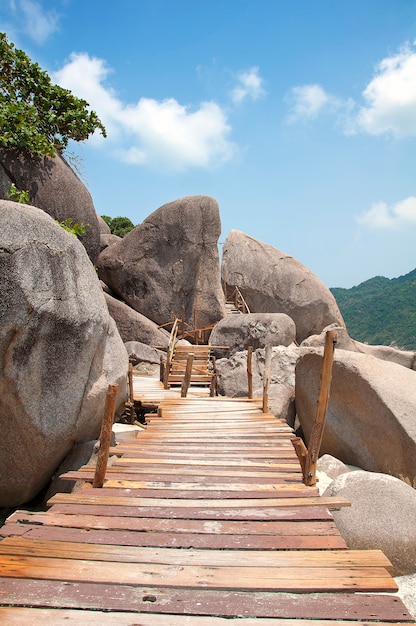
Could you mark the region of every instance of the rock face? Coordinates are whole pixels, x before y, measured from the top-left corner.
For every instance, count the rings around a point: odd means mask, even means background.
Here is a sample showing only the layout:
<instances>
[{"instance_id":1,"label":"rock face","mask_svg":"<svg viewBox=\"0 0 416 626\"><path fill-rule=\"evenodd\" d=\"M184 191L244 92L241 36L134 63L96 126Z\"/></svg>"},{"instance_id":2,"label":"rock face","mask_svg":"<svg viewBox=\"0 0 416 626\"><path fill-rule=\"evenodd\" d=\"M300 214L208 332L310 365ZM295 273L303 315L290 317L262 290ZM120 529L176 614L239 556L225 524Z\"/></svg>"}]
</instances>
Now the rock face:
<instances>
[{"instance_id":1,"label":"rock face","mask_svg":"<svg viewBox=\"0 0 416 626\"><path fill-rule=\"evenodd\" d=\"M166 359L166 353L159 350L151 347L143 343L136 341L130 341L125 343L125 347L127 351L129 358L133 365L137 365L139 363L146 362L144 363L160 364L160 358Z\"/></svg>"},{"instance_id":2,"label":"rock face","mask_svg":"<svg viewBox=\"0 0 416 626\"><path fill-rule=\"evenodd\" d=\"M156 324L127 305L119 300L106 293L104 293L110 315L115 321L121 337L124 343L132 341L139 342L152 346L167 346L169 342L169 334L164 329L160 329Z\"/></svg>"},{"instance_id":3,"label":"rock face","mask_svg":"<svg viewBox=\"0 0 416 626\"><path fill-rule=\"evenodd\" d=\"M342 474L331 483L325 492L325 496L344 496L351 502L351 506L332 512L337 526L350 549L380 549L391 561L394 567L393 576L416 573L416 536L414 522L416 518L416 491L398 479L384 474L361 471L355 471Z\"/></svg>"},{"instance_id":4,"label":"rock face","mask_svg":"<svg viewBox=\"0 0 416 626\"><path fill-rule=\"evenodd\" d=\"M269 397L271 410L275 415L284 419L293 427L295 416L295 366L299 356L307 350L292 345L288 347L279 346L272 349L271 373L269 388ZM238 352L229 359L221 359L216 362L220 395L235 396L247 396L248 390L247 367L247 352ZM264 349L259 349L253 352L252 361L253 393L254 397L262 397L263 391L263 376L265 364L264 359Z\"/></svg>"},{"instance_id":5,"label":"rock face","mask_svg":"<svg viewBox=\"0 0 416 626\"><path fill-rule=\"evenodd\" d=\"M298 343L313 334L318 334L328 325L334 323L344 326L343 320L333 295L313 273L295 259L271 246L246 235L240 231L232 230L228 236L223 248L222 279L228 287L229 291L238 286L246 301L251 312L285 313L295 321Z\"/></svg>"},{"instance_id":6,"label":"rock face","mask_svg":"<svg viewBox=\"0 0 416 626\"><path fill-rule=\"evenodd\" d=\"M353 340L349 336L346 328L333 324L323 330L322 334L310 336L302 342L302 346L313 346L315 347L324 346L325 342L326 331L332 329L336 331L338 338L336 346L337 350L346 350L371 355L386 361L390 361L411 369L416 369L416 352L399 350L399 349L383 345L375 346L366 344Z\"/></svg>"},{"instance_id":7,"label":"rock face","mask_svg":"<svg viewBox=\"0 0 416 626\"><path fill-rule=\"evenodd\" d=\"M85 224L87 232L80 239L85 247L92 262L96 263L100 250L99 236L100 232L97 216L90 193L82 182L61 156L53 158L35 158L18 149L0 147L0 198L8 199L7 190L13 182L19 190L29 190L30 203L46 212L58 221L64 221L68 218L72 219L74 223Z\"/></svg>"},{"instance_id":8,"label":"rock face","mask_svg":"<svg viewBox=\"0 0 416 626\"><path fill-rule=\"evenodd\" d=\"M0 506L17 506L32 499L46 484L59 464L75 444L97 438L103 415L108 384L119 384L118 406L125 402L128 361L127 353L114 323L108 313L100 283L81 243L58 225L41 209L0 200L0 373Z\"/></svg>"},{"instance_id":9,"label":"rock face","mask_svg":"<svg viewBox=\"0 0 416 626\"><path fill-rule=\"evenodd\" d=\"M219 321L212 331L210 338L210 344L214 346L229 346L228 350L213 349L213 352L219 357L231 357L234 353L245 350L251 345L253 349L264 348L268 343L274 346L281 345L287 346L295 341L296 329L293 320L285 314L273 313L254 313L250 314L239 314L229 315Z\"/></svg>"},{"instance_id":10,"label":"rock face","mask_svg":"<svg viewBox=\"0 0 416 626\"><path fill-rule=\"evenodd\" d=\"M123 300L137 311L158 324L163 324L173 320L173 316L182 317L182 306L184 310L186 322L199 328L215 323L225 315L225 305L220 281L219 262L217 243L221 229L218 205L214 199L206 196L193 196L183 198L162 206L149 216L145 221L130 232L118 243L104 250L99 257L98 266L100 278Z\"/></svg>"},{"instance_id":11,"label":"rock face","mask_svg":"<svg viewBox=\"0 0 416 626\"><path fill-rule=\"evenodd\" d=\"M347 464L357 466L366 470L391 474L416 486L416 371L371 356L335 349L332 382L327 417L320 454L330 454ZM318 354L307 354L300 358L296 367L296 409L307 443L316 411L322 360Z\"/></svg>"}]
</instances>

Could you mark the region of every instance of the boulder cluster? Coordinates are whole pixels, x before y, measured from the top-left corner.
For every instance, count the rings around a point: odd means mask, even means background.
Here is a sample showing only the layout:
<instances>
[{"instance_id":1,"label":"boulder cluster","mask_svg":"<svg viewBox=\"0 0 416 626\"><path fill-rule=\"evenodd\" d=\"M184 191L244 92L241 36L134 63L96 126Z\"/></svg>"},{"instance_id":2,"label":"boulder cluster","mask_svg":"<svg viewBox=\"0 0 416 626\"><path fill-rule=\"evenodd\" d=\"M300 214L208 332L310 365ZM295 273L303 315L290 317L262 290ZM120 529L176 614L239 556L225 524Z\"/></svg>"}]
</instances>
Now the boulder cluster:
<instances>
[{"instance_id":1,"label":"boulder cluster","mask_svg":"<svg viewBox=\"0 0 416 626\"><path fill-rule=\"evenodd\" d=\"M170 338L166 329L176 316L188 327L212 331L209 340L216 358L219 393L231 396L247 395L247 353L252 350L253 394L261 396L266 345L273 345L269 394L272 412L285 419L308 441L316 409L325 334L329 327L337 331L331 393L321 452L346 469L328 485L328 493L362 494L354 513L369 519L369 502L375 510L386 492L391 503L401 501L403 511L416 512L416 377L415 354L383 346L369 346L350 339L334 297L321 281L296 259L235 229L227 235L220 260L218 241L221 230L219 206L212 197L192 195L161 206L122 239L111 234L105 222L97 215L86 188L61 157L31 161L22 153L0 151L0 227L0 420L3 434L0 446L0 507L22 505L44 489L60 463L73 447L98 437L108 384L119 383L118 411L125 405L128 357L139 363L157 363ZM399 550L392 540L396 571L405 575L416 572L416 541L403 526L404 543ZM371 532L347 510L338 514L351 544L368 545ZM81 241L63 230L57 222L70 218L89 225ZM22 205L6 199L9 182L29 191L32 205ZM244 301L246 313L227 314L226 295L237 291ZM351 465L360 468L360 472L350 472ZM363 534L356 540L358 526Z\"/></svg>"}]
</instances>

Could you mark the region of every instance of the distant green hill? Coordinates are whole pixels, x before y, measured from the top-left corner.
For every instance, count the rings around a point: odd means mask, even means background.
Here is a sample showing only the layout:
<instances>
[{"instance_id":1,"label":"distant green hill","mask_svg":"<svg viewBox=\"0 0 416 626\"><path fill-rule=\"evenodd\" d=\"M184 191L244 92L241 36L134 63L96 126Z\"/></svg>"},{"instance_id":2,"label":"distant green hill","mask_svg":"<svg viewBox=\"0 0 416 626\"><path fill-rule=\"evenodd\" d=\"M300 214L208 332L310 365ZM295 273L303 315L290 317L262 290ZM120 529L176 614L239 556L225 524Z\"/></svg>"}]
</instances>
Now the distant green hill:
<instances>
[{"instance_id":1,"label":"distant green hill","mask_svg":"<svg viewBox=\"0 0 416 626\"><path fill-rule=\"evenodd\" d=\"M410 350L416 350L416 269L405 275L391 280L378 275L350 289L340 288L334 288L330 289L336 299L346 325L349 334L353 339L373 345L394 345L400 348Z\"/></svg>"}]
</instances>

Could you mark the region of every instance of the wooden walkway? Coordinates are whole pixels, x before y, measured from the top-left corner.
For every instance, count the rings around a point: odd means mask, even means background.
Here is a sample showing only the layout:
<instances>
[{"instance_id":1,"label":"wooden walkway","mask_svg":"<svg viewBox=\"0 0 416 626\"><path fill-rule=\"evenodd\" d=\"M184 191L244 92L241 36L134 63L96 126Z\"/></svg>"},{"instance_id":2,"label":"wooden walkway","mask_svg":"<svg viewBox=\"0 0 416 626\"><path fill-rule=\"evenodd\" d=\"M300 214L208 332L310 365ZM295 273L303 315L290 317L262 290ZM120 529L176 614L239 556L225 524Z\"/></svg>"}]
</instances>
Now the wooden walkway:
<instances>
[{"instance_id":1,"label":"wooden walkway","mask_svg":"<svg viewBox=\"0 0 416 626\"><path fill-rule=\"evenodd\" d=\"M88 483L73 493L53 496L48 512L15 512L0 531L4 538L0 543L0 624L81 624L145 626L228 626L232 623L244 626L332 626L377 623L415 623L398 597L390 594L397 588L389 572L390 564L380 551L350 551L335 526L330 510L348 504L342 499L320 497L316 489L303 485L298 461L290 441L292 434L290 428L270 414L263 414L259 400L189 397L185 399L170 397L160 401L158 414L150 415L147 429L136 440L124 442L111 451L118 456L108 468L104 488L95 490ZM94 470L87 466L66 475L68 479L92 480Z\"/></svg>"}]
</instances>

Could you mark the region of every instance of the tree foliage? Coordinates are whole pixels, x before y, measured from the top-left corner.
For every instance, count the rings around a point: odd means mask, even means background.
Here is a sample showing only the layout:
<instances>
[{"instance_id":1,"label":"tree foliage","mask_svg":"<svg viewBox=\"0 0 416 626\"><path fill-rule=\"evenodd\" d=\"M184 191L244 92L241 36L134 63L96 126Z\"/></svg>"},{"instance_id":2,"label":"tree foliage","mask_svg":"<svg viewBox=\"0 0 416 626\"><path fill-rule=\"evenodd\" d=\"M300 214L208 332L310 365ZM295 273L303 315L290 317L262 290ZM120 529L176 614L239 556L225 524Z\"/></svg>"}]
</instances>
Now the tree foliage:
<instances>
[{"instance_id":1,"label":"tree foliage","mask_svg":"<svg viewBox=\"0 0 416 626\"><path fill-rule=\"evenodd\" d=\"M350 289L336 288L330 289L336 299L350 336L354 339L374 345L394 345L403 349L416 350L416 269L406 275L392 279L378 276Z\"/></svg>"},{"instance_id":2,"label":"tree foliage","mask_svg":"<svg viewBox=\"0 0 416 626\"><path fill-rule=\"evenodd\" d=\"M70 91L52 83L49 76L21 50L15 48L14 44L9 42L5 33L0 33L0 146L26 148L35 156L55 156L56 150L61 151L67 147L69 140L81 141L86 139L97 129L106 137L105 128L94 111L89 111L87 102L74 96Z\"/></svg>"},{"instance_id":3,"label":"tree foliage","mask_svg":"<svg viewBox=\"0 0 416 626\"><path fill-rule=\"evenodd\" d=\"M102 214L102 218L110 228L111 233L120 237L123 237L135 227L134 225L128 217L121 217L121 216L113 218Z\"/></svg>"}]
</instances>

